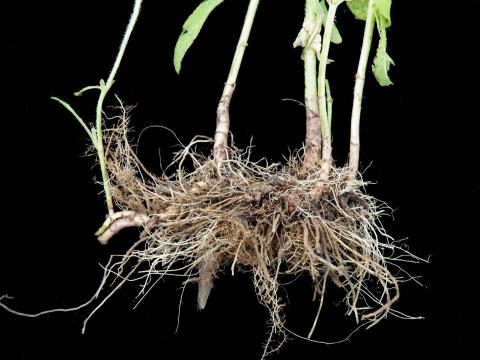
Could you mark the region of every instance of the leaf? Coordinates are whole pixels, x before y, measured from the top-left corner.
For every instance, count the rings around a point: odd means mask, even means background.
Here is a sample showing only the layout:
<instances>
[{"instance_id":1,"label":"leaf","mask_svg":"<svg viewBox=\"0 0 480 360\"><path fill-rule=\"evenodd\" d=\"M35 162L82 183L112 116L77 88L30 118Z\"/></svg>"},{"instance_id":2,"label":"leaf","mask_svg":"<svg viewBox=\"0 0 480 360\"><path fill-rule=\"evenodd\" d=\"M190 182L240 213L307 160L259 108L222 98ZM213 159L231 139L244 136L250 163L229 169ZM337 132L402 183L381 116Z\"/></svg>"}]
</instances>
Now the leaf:
<instances>
[{"instance_id":1,"label":"leaf","mask_svg":"<svg viewBox=\"0 0 480 360\"><path fill-rule=\"evenodd\" d=\"M336 25L334 23L334 25L331 36L331 42L335 44L338 44L342 43L342 38L338 29ZM325 26L327 18L327 12L328 12L325 0L322 0L320 4L323 23L324 27Z\"/></svg>"},{"instance_id":2,"label":"leaf","mask_svg":"<svg viewBox=\"0 0 480 360\"><path fill-rule=\"evenodd\" d=\"M387 44L386 25L382 22L380 23L376 22L379 27L380 35L380 39L375 58L372 67L373 72L376 79L378 83L382 86L388 86L393 84L389 77L388 73L391 65L394 65L394 62L387 52Z\"/></svg>"},{"instance_id":3,"label":"leaf","mask_svg":"<svg viewBox=\"0 0 480 360\"><path fill-rule=\"evenodd\" d=\"M201 3L200 3L183 24L182 31L177 41L174 52L174 66L177 73L180 73L182 61L186 53L197 37L209 15L218 5L225 0L205 0Z\"/></svg>"},{"instance_id":4,"label":"leaf","mask_svg":"<svg viewBox=\"0 0 480 360\"><path fill-rule=\"evenodd\" d=\"M375 0L374 2L375 14L377 21L377 25L381 20L386 29L387 28L391 26L391 0ZM380 20L379 18L384 18Z\"/></svg>"},{"instance_id":5,"label":"leaf","mask_svg":"<svg viewBox=\"0 0 480 360\"><path fill-rule=\"evenodd\" d=\"M368 4L369 0L349 0L351 1L347 1L347 5L350 10L355 17L356 18L360 20L366 21L367 15Z\"/></svg>"},{"instance_id":6,"label":"leaf","mask_svg":"<svg viewBox=\"0 0 480 360\"><path fill-rule=\"evenodd\" d=\"M373 62L372 69L377 82L382 86L387 86L393 84L388 74L391 66L394 62L387 52L387 36L386 29L391 26L391 0L373 0L373 9L375 17L375 21L380 35L380 38L375 57ZM350 10L357 19L366 21L368 13L369 0L348 0L347 4Z\"/></svg>"},{"instance_id":7,"label":"leaf","mask_svg":"<svg viewBox=\"0 0 480 360\"><path fill-rule=\"evenodd\" d=\"M390 13L391 9L391 0L374 0L374 11L377 27L380 37L378 46L372 69L376 79L381 86L386 86L394 84L390 79L388 73L391 66L394 62L387 52L387 28L391 26L391 17Z\"/></svg>"},{"instance_id":8,"label":"leaf","mask_svg":"<svg viewBox=\"0 0 480 360\"><path fill-rule=\"evenodd\" d=\"M391 6L392 0L374 0L375 15L377 18L382 17L384 23L387 28L391 26L391 15L390 17L391 10ZM346 2L350 10L357 19L366 21L368 9L369 0L350 0Z\"/></svg>"}]
</instances>

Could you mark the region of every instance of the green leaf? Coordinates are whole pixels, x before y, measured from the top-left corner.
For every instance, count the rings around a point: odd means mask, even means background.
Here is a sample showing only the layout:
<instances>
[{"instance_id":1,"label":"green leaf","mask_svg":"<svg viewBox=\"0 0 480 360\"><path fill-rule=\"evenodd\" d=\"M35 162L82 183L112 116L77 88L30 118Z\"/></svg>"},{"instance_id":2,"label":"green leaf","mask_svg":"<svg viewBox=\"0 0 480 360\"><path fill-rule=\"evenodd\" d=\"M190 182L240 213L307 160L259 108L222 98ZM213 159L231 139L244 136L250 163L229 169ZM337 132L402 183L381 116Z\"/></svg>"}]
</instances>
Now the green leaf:
<instances>
[{"instance_id":1,"label":"green leaf","mask_svg":"<svg viewBox=\"0 0 480 360\"><path fill-rule=\"evenodd\" d=\"M393 84L389 77L388 73L391 66L394 62L387 52L387 28L391 26L391 0L374 0L374 11L377 27L380 37L378 47L372 68L376 79L381 86L387 86Z\"/></svg>"},{"instance_id":2,"label":"green leaf","mask_svg":"<svg viewBox=\"0 0 480 360\"><path fill-rule=\"evenodd\" d=\"M387 29L391 24L391 15L390 17L391 10L391 6L392 0L374 0L375 15L378 21L379 17L383 18L383 21ZM350 0L346 2L350 10L357 19L366 21L368 9L369 0Z\"/></svg>"},{"instance_id":3,"label":"green leaf","mask_svg":"<svg viewBox=\"0 0 480 360\"><path fill-rule=\"evenodd\" d=\"M351 1L347 1L347 5L350 10L355 17L356 18L360 20L366 21L367 15L368 4L369 0L349 0Z\"/></svg>"},{"instance_id":4,"label":"green leaf","mask_svg":"<svg viewBox=\"0 0 480 360\"><path fill-rule=\"evenodd\" d=\"M385 28L387 28L391 26L391 0L375 0L374 4L376 20L377 20L377 24L382 21Z\"/></svg>"},{"instance_id":5,"label":"green leaf","mask_svg":"<svg viewBox=\"0 0 480 360\"><path fill-rule=\"evenodd\" d=\"M192 13L185 22L182 28L182 32L177 41L174 52L174 66L177 73L180 73L182 61L187 51L197 37L209 15L218 5L225 0L204 0Z\"/></svg>"},{"instance_id":6,"label":"green leaf","mask_svg":"<svg viewBox=\"0 0 480 360\"><path fill-rule=\"evenodd\" d=\"M384 22L377 22L377 26L379 27L380 35L380 39L375 58L372 67L373 72L376 79L381 86L386 86L394 84L390 79L388 73L391 65L394 65L394 62L387 52L387 43L386 26Z\"/></svg>"},{"instance_id":7,"label":"green leaf","mask_svg":"<svg viewBox=\"0 0 480 360\"><path fill-rule=\"evenodd\" d=\"M388 74L391 65L394 65L394 62L387 52L387 34L386 29L391 26L391 4L392 0L373 0L373 9L375 17L375 21L380 35L380 38L375 57L373 63L372 68L375 78L381 86L387 86L393 84ZM350 10L357 19L366 21L368 12L369 0L348 0L347 4Z\"/></svg>"},{"instance_id":8,"label":"green leaf","mask_svg":"<svg viewBox=\"0 0 480 360\"><path fill-rule=\"evenodd\" d=\"M331 36L331 42L335 44L339 44L342 43L342 38L338 29L336 25L334 23L334 25ZM328 11L326 5L325 0L321 0L320 4L322 15L323 25L327 24L326 23L327 17L326 15Z\"/></svg>"}]
</instances>

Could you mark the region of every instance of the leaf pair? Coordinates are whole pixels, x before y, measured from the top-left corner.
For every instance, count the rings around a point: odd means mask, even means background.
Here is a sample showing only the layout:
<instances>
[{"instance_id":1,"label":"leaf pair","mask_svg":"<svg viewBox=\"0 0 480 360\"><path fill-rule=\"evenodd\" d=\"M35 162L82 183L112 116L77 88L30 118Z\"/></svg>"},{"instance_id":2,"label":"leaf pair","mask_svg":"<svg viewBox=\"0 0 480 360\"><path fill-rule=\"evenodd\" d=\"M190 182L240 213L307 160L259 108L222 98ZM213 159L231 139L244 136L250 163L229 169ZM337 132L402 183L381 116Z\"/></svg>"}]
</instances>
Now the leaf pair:
<instances>
[{"instance_id":1,"label":"leaf pair","mask_svg":"<svg viewBox=\"0 0 480 360\"><path fill-rule=\"evenodd\" d=\"M376 23L380 38L372 68L375 78L381 86L387 86L393 84L389 77L388 73L391 65L395 64L387 52L387 36L386 29L391 26L391 0L373 0L373 9ZM368 6L369 0L351 0L347 2L347 4L350 10L357 19L366 21L368 13Z\"/></svg>"}]
</instances>

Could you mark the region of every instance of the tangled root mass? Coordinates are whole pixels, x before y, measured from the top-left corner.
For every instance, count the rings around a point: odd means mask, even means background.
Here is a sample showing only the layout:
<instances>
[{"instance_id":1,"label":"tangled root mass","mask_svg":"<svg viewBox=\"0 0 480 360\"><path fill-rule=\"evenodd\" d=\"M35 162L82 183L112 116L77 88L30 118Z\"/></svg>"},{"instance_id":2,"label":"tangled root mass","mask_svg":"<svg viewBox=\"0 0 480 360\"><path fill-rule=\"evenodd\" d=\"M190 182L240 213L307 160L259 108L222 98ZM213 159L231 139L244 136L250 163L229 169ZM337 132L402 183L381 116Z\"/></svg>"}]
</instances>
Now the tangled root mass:
<instances>
[{"instance_id":1,"label":"tangled root mass","mask_svg":"<svg viewBox=\"0 0 480 360\"><path fill-rule=\"evenodd\" d=\"M212 141L207 138L198 137L177 153L171 167L173 174L156 176L148 172L139 161L129 140L127 109L123 109L117 127L106 131L108 168L111 175L112 194L120 212L119 219L110 219L99 234L99 239L105 242L122 228L121 220L142 227L141 239L118 261L109 267L113 272L121 273L127 262L148 264L148 270L139 274L148 286L153 276L180 275L198 283L198 307L205 307L216 274L226 269L243 271L251 274L259 301L268 308L270 315L270 334L265 349L266 353L279 347L285 338L283 303L279 295L281 277L287 275L304 275L309 276L318 299L323 303L327 283L332 282L344 290L344 301L348 313L354 316L356 321L374 325L392 311L391 306L399 297L399 277L393 276L387 265L405 256L406 252L395 246L378 219L388 209L386 205L364 192L364 181L350 178L347 169L333 167L328 182L321 182L319 167L304 172L299 156L294 156L284 165L250 161L250 150L229 149L229 158L219 166L210 158L197 154L196 147Z\"/></svg>"}]
</instances>

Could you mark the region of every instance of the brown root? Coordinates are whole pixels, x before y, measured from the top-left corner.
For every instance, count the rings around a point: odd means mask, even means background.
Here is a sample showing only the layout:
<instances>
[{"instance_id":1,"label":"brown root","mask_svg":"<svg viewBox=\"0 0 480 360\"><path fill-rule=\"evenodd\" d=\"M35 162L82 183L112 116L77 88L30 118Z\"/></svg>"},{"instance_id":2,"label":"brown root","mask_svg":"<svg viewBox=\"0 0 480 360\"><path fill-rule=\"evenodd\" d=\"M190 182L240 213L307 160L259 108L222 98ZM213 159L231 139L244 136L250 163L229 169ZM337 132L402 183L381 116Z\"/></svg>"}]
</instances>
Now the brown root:
<instances>
[{"instance_id":1,"label":"brown root","mask_svg":"<svg viewBox=\"0 0 480 360\"><path fill-rule=\"evenodd\" d=\"M128 140L128 119L125 108L117 127L106 133L108 161L113 197L122 215L110 220L102 234L109 237L125 224L145 227L142 235L145 247L133 249L110 269L120 274L120 268L131 259L149 266L146 286L152 276L181 275L198 283L198 305L201 309L205 307L217 271L229 268L233 273L237 267L251 273L259 301L268 308L270 315L270 334L265 349L265 356L282 344L285 338L284 316L283 311L285 304L280 298L280 277L287 275L309 275L319 298L320 309L324 301L326 284L330 281L345 290L344 302L349 312L359 322L364 321L373 325L390 313L391 306L399 297L398 281L388 268L388 264L395 261L395 256L405 256L405 252L393 244L378 219L388 208L385 204L364 193L364 181L351 178L349 169L331 167L328 179L322 179L322 171L317 166L302 172L302 160L293 156L286 165L260 163L251 161L248 153L232 148L219 167L214 159L199 155L195 148L203 143L211 143L210 139L197 137L174 158L175 174L155 176L145 171ZM317 316L309 338L317 324ZM192 169L186 172L187 163Z\"/></svg>"}]
</instances>

